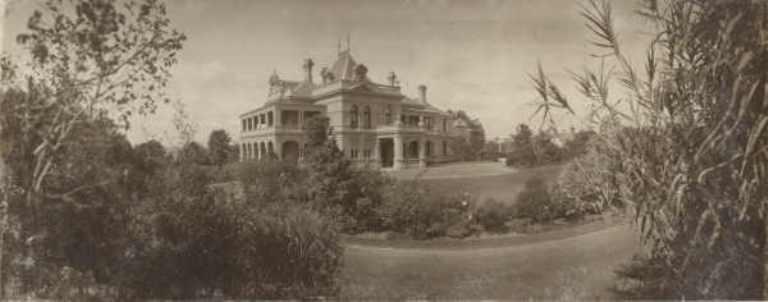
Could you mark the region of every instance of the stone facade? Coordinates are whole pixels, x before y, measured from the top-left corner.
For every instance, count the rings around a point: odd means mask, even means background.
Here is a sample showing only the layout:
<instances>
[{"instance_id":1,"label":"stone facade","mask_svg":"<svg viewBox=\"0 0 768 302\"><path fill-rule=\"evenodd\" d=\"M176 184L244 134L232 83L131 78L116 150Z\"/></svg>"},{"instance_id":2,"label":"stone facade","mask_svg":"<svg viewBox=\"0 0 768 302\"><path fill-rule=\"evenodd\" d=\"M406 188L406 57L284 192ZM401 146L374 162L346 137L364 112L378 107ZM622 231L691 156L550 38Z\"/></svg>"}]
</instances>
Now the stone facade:
<instances>
[{"instance_id":1,"label":"stone facade","mask_svg":"<svg viewBox=\"0 0 768 302\"><path fill-rule=\"evenodd\" d=\"M305 60L303 66L305 77L302 81L289 81L281 79L276 72L269 78L270 89L268 99L263 106L241 115L240 153L242 160L258 159L271 156L286 160L300 160L305 146L304 122L315 115L324 115L329 118L334 139L347 157L357 164L380 168L399 169L413 167L424 167L431 163L452 161L456 159L451 150L452 139L468 139L467 135L483 128L477 120L469 120L449 111L443 111L431 105L427 100L427 87L419 85L418 98L409 98L402 94L395 73L390 73L385 84L375 83L368 78L366 66L355 62L349 50L338 52L338 57L331 68L322 68L318 84L313 79L314 62L310 59Z\"/></svg>"}]
</instances>

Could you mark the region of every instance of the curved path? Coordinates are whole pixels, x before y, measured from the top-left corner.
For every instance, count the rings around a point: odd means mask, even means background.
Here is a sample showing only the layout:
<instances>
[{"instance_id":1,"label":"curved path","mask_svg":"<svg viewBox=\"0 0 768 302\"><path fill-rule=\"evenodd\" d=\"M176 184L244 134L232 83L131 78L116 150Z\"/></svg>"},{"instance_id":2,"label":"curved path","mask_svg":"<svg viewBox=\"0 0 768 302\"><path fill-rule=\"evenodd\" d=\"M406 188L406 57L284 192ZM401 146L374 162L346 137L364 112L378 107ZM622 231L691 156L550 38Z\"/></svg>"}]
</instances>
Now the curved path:
<instances>
[{"instance_id":1,"label":"curved path","mask_svg":"<svg viewBox=\"0 0 768 302\"><path fill-rule=\"evenodd\" d=\"M449 299L584 299L593 300L611 298L609 290L613 280L613 270L639 250L638 237L627 224L622 224L567 238L504 246L483 247L475 249L425 248L401 248L381 247L353 244L347 245L342 284L342 297L354 299L421 299L426 298Z\"/></svg>"}]
</instances>

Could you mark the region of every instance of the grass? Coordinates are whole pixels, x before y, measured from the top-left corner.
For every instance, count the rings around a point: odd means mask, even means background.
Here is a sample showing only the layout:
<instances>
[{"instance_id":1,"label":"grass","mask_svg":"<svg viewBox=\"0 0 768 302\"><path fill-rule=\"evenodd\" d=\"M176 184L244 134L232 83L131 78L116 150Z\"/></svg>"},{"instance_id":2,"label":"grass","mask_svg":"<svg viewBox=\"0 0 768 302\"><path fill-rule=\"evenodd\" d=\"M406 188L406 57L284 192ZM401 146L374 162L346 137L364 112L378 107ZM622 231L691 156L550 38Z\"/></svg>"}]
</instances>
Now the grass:
<instances>
[{"instance_id":1,"label":"grass","mask_svg":"<svg viewBox=\"0 0 768 302\"><path fill-rule=\"evenodd\" d=\"M495 299L596 300L612 298L610 288L613 284L613 269L637 251L640 246L628 225L611 222L597 222L559 229L555 231L526 235L509 235L471 240L435 240L427 241L397 240L387 241L346 238L345 264L342 274L342 299L359 300L442 299ZM515 170L483 163L477 164L470 163L435 169L422 175L428 176L418 180L435 191L460 193L469 192L481 201L490 198L509 203L513 203L527 180L534 176L549 180L553 179L561 172L561 165ZM416 173L398 174L398 178L413 179Z\"/></svg>"},{"instance_id":2,"label":"grass","mask_svg":"<svg viewBox=\"0 0 768 302\"><path fill-rule=\"evenodd\" d=\"M533 168L524 168L513 170L509 173L496 175L472 177L456 177L440 179L436 178L421 179L417 180L432 189L438 192L446 192L458 194L468 192L480 202L484 201L490 197L498 201L510 204L515 202L517 194L522 190L526 181L533 177L540 177L546 180L553 180L558 176L562 169L562 165L553 165Z\"/></svg>"},{"instance_id":3,"label":"grass","mask_svg":"<svg viewBox=\"0 0 768 302\"><path fill-rule=\"evenodd\" d=\"M345 258L345 267L342 273L342 299L482 299L564 299L595 300L611 298L609 289L612 284L614 268L633 254L639 247L636 237L627 225L621 225L568 238L501 247L469 249L412 248L408 249L362 246L347 246Z\"/></svg>"}]
</instances>

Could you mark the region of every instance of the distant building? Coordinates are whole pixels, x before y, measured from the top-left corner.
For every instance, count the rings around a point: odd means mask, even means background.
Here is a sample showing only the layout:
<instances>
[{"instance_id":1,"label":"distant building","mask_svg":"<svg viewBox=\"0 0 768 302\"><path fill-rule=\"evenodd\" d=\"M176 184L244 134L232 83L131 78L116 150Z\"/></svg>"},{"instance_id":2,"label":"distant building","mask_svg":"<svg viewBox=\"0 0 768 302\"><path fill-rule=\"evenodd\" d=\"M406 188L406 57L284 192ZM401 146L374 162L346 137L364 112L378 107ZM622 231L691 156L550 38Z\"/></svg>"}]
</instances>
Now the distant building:
<instances>
[{"instance_id":1,"label":"distant building","mask_svg":"<svg viewBox=\"0 0 768 302\"><path fill-rule=\"evenodd\" d=\"M418 86L418 98L409 98L402 93L395 72L388 73L386 84L375 83L368 76L368 70L365 65L357 63L348 49L339 52L337 58L330 68L322 68L319 73L320 80L316 82L313 76L314 61L306 58L303 65L305 76L300 82L281 79L275 71L269 79L270 89L267 100L262 106L241 115L240 153L242 160L258 159L267 156L274 156L286 160L299 160L302 156L305 144L304 122L315 115L324 115L329 118L334 140L348 158L357 164L384 168L399 169L411 167L423 167L431 163L451 161L457 158L451 148L451 139L462 139L471 141L473 136L484 135L480 121L470 119L462 112L443 111L428 103L427 86Z\"/></svg>"}]
</instances>

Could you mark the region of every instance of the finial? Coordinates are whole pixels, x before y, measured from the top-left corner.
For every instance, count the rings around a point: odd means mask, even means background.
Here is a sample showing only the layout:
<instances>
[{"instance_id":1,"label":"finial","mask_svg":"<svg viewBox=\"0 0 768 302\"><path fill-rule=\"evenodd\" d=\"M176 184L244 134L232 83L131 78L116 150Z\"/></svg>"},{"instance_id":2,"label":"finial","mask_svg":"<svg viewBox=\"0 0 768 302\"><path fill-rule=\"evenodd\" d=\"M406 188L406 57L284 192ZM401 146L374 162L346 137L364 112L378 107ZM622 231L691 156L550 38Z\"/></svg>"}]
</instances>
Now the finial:
<instances>
[{"instance_id":1,"label":"finial","mask_svg":"<svg viewBox=\"0 0 768 302\"><path fill-rule=\"evenodd\" d=\"M350 51L351 53L351 35L348 31L347 36L347 51Z\"/></svg>"}]
</instances>

